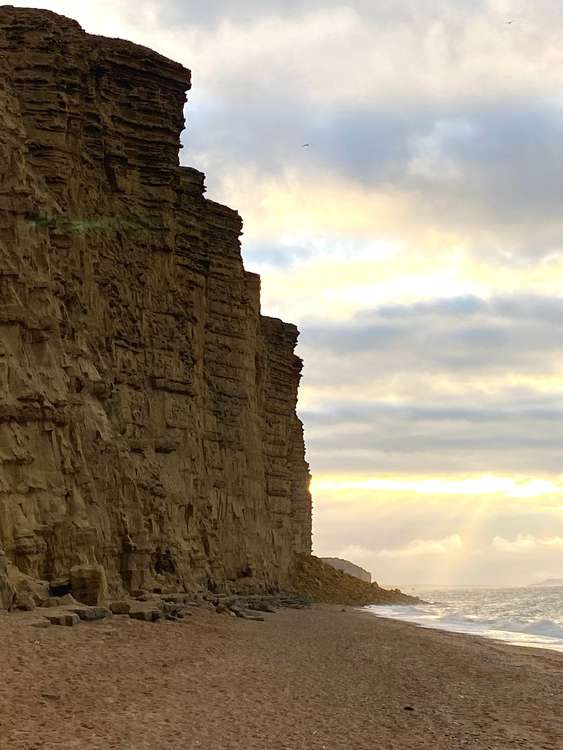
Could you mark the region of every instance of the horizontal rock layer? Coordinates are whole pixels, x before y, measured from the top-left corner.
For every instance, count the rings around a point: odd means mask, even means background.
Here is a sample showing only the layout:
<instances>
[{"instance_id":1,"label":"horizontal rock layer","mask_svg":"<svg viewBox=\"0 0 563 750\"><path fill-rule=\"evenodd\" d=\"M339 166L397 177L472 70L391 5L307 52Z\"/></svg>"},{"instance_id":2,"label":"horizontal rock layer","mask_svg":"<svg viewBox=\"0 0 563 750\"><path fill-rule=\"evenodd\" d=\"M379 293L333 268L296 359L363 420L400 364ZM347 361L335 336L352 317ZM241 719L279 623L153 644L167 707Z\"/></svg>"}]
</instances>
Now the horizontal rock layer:
<instances>
[{"instance_id":1,"label":"horizontal rock layer","mask_svg":"<svg viewBox=\"0 0 563 750\"><path fill-rule=\"evenodd\" d=\"M70 583L70 569L89 569L112 591L199 586L215 589L272 588L286 583L294 554L311 552L311 505L302 427L295 410L302 362L293 354L298 333L294 326L260 315L260 278L244 271L240 249L241 220L236 212L204 198L204 175L178 163L185 94L190 84L190 72L152 51L126 42L87 35L75 22L48 12L0 7L0 544L10 565L61 590Z\"/></svg>"}]
</instances>

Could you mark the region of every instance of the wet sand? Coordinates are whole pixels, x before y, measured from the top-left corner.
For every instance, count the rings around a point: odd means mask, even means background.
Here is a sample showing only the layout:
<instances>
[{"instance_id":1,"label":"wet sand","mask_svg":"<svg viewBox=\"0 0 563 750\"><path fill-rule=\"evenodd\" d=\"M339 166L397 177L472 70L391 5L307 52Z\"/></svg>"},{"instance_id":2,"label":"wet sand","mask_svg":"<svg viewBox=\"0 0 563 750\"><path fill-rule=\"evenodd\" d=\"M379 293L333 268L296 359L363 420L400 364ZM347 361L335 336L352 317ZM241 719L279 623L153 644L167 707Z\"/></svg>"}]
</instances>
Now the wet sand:
<instances>
[{"instance_id":1,"label":"wet sand","mask_svg":"<svg viewBox=\"0 0 563 750\"><path fill-rule=\"evenodd\" d=\"M38 614L0 615L0 750L118 749L123 750L244 750L439 750L524 748L528 750L563 749L563 654L514 647L469 636L420 629L410 624L381 619L348 608L317 606L309 610L286 610L266 616L266 622L251 622L199 610L184 622L143 623L125 617L69 628L31 628Z\"/></svg>"}]
</instances>

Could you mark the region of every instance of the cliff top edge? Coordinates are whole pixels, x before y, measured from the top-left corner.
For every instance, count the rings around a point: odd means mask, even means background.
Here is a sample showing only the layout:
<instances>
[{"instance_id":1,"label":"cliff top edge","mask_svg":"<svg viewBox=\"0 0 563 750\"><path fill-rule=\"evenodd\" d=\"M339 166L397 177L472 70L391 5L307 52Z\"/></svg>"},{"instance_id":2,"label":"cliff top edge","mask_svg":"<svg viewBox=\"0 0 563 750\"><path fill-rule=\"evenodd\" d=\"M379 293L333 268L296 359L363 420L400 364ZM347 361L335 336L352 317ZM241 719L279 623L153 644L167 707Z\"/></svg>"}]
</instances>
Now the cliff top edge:
<instances>
[{"instance_id":1,"label":"cliff top edge","mask_svg":"<svg viewBox=\"0 0 563 750\"><path fill-rule=\"evenodd\" d=\"M19 24L25 23L25 32L45 30L50 26L52 31L56 30L77 38L88 39L89 43L118 53L122 52L129 56L143 59L147 62L156 63L163 72L165 71L184 83L186 92L191 88L191 71L180 63L150 48L122 38L92 34L88 32L75 20L49 10L8 5L0 5L0 27L5 29L10 26L16 31Z\"/></svg>"}]
</instances>

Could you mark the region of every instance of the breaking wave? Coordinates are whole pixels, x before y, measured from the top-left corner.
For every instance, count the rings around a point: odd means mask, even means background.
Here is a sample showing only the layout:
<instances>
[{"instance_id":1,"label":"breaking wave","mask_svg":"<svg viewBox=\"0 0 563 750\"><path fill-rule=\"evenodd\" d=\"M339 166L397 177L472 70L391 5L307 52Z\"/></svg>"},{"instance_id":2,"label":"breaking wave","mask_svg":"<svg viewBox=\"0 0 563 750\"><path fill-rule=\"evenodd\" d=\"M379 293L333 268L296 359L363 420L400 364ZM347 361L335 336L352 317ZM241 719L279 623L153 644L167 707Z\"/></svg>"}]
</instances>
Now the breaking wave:
<instances>
[{"instance_id":1,"label":"breaking wave","mask_svg":"<svg viewBox=\"0 0 563 750\"><path fill-rule=\"evenodd\" d=\"M403 606L372 606L365 608L379 616L416 623L420 626L455 632L477 635L504 641L517 645L554 649L563 652L563 587L553 589L461 589L435 590L417 589L415 593L426 600L424 604Z\"/></svg>"}]
</instances>

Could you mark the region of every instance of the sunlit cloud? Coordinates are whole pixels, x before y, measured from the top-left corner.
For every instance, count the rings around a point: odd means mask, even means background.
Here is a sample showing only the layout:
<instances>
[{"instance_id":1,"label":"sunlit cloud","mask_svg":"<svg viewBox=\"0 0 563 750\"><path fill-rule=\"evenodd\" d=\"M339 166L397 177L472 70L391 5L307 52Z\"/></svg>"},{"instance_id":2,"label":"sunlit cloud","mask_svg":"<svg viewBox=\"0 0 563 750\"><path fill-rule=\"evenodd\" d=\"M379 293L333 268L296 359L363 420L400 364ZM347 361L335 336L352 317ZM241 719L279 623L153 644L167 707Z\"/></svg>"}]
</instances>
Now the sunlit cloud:
<instances>
[{"instance_id":1,"label":"sunlit cloud","mask_svg":"<svg viewBox=\"0 0 563 750\"><path fill-rule=\"evenodd\" d=\"M561 553L563 550L563 537L557 536L543 539L539 539L529 534L520 534L515 539L509 540L501 536L497 536L493 539L492 546L498 551L512 553L524 553L536 551L538 549L548 550Z\"/></svg>"},{"instance_id":2,"label":"sunlit cloud","mask_svg":"<svg viewBox=\"0 0 563 750\"><path fill-rule=\"evenodd\" d=\"M413 540L403 547L394 549L383 549L377 552L379 557L396 558L408 558L424 556L445 555L450 556L460 550L463 546L463 541L459 534L453 534L440 540L425 540L419 539Z\"/></svg>"},{"instance_id":3,"label":"sunlit cloud","mask_svg":"<svg viewBox=\"0 0 563 750\"><path fill-rule=\"evenodd\" d=\"M320 479L314 479L312 485L314 490L318 492L328 491L335 492L342 490L368 490L390 492L406 492L416 494L437 496L441 495L454 496L458 495L467 496L497 495L509 498L534 498L557 492L563 492L563 481L557 483L553 481L542 479L517 479L510 477L483 476L474 478L458 479L437 478L425 479L377 479L373 478L356 480Z\"/></svg>"}]
</instances>

